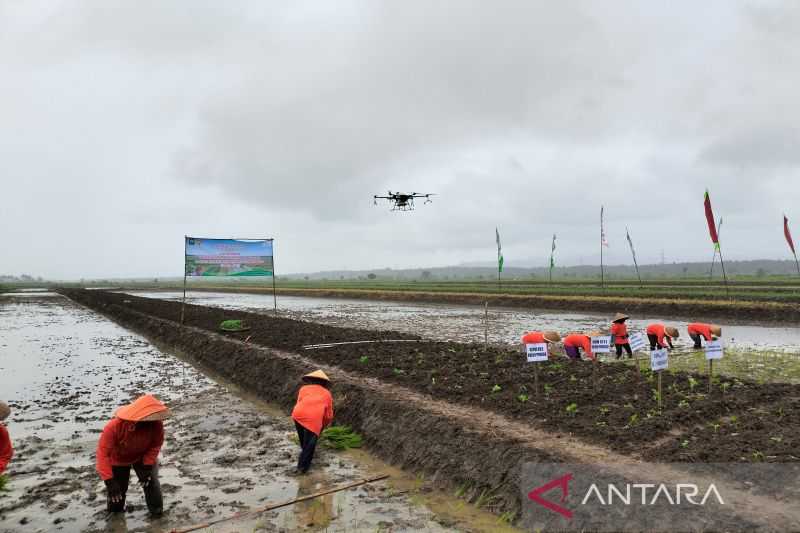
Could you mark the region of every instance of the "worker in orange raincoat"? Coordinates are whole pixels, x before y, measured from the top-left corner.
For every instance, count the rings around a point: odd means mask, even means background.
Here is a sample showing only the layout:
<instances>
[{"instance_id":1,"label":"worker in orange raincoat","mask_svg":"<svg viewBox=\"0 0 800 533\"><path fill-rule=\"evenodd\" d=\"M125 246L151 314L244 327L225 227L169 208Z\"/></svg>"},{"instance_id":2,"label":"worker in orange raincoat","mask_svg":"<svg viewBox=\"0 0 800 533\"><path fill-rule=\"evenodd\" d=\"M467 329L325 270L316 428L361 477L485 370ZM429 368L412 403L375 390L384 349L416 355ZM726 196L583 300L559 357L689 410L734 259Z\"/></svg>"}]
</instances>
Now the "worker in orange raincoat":
<instances>
[{"instance_id":1,"label":"worker in orange raincoat","mask_svg":"<svg viewBox=\"0 0 800 533\"><path fill-rule=\"evenodd\" d=\"M304 384L299 390L297 400L291 415L295 423L301 449L296 470L304 475L309 469L322 430L331 424L334 415L333 406L333 399L330 391L331 383L327 375L320 369L303 376L302 380Z\"/></svg>"},{"instance_id":2,"label":"worker in orange raincoat","mask_svg":"<svg viewBox=\"0 0 800 533\"><path fill-rule=\"evenodd\" d=\"M616 359L620 359L623 349L625 350L629 358L632 358L632 352L629 341L629 337L625 321L629 319L629 316L622 313L617 313L612 322L610 330L615 345L616 353Z\"/></svg>"},{"instance_id":3,"label":"worker in orange raincoat","mask_svg":"<svg viewBox=\"0 0 800 533\"><path fill-rule=\"evenodd\" d=\"M3 474L13 456L13 449L9 434L4 424L0 423L0 474ZM4 402L0 402L0 422L4 421L10 414L10 407Z\"/></svg>"},{"instance_id":4,"label":"worker in orange raincoat","mask_svg":"<svg viewBox=\"0 0 800 533\"><path fill-rule=\"evenodd\" d=\"M566 354L570 359L577 360L581 360L580 349L583 349L586 356L590 359L595 360L595 356L591 349L591 336L584 334L569 334L563 340L563 342Z\"/></svg>"},{"instance_id":5,"label":"worker in orange raincoat","mask_svg":"<svg viewBox=\"0 0 800 533\"><path fill-rule=\"evenodd\" d=\"M152 395L143 395L130 404L118 409L114 418L105 425L99 440L96 453L96 470L105 483L107 490L107 509L111 512L124 512L131 467L133 468L143 489L146 503L151 515L158 516L163 512L163 501L158 474L157 459L164 440L163 421L171 415L169 409Z\"/></svg>"},{"instance_id":6,"label":"worker in orange raincoat","mask_svg":"<svg viewBox=\"0 0 800 533\"><path fill-rule=\"evenodd\" d=\"M661 323L654 323L647 326L646 331L650 344L650 351L654 350L657 348L664 348L668 346L670 350L675 348L674 347L671 340L679 337L679 332L676 327L666 326Z\"/></svg>"},{"instance_id":7,"label":"worker in orange raincoat","mask_svg":"<svg viewBox=\"0 0 800 533\"><path fill-rule=\"evenodd\" d=\"M721 326L702 323L690 323L687 327L688 333L694 342L694 348L698 349L702 347L701 339L703 339L707 342L713 340L715 340L721 336Z\"/></svg>"}]
</instances>

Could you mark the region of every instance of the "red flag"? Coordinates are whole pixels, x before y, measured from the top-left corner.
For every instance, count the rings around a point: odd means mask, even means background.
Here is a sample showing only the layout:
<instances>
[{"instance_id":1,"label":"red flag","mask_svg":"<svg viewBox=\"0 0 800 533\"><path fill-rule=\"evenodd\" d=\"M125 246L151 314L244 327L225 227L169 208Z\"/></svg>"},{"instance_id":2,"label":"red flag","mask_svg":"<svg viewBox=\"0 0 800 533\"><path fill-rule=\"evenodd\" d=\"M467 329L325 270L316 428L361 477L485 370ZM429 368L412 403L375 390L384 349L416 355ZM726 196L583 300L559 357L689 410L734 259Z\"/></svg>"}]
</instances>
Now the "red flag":
<instances>
[{"instance_id":1,"label":"red flag","mask_svg":"<svg viewBox=\"0 0 800 533\"><path fill-rule=\"evenodd\" d=\"M792 250L793 254L795 254L795 249L790 231L788 225L788 219L784 214L784 234L788 244L789 244L791 250Z\"/></svg>"},{"instance_id":2,"label":"red flag","mask_svg":"<svg viewBox=\"0 0 800 533\"><path fill-rule=\"evenodd\" d=\"M707 220L710 236L713 243L716 249L719 249L719 244L715 221L710 200L710 197L707 189L706 188L704 200L705 214Z\"/></svg>"}]
</instances>

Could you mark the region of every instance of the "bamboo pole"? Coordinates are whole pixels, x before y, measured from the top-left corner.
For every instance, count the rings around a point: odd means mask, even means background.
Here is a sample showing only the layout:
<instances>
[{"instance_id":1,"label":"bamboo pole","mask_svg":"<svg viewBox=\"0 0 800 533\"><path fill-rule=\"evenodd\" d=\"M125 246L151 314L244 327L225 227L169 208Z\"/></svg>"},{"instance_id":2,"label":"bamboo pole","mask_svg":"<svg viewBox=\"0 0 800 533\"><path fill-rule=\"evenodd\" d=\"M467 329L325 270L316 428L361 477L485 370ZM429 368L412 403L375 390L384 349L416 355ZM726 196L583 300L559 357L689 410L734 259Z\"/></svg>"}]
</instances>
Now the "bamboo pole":
<instances>
[{"instance_id":1,"label":"bamboo pole","mask_svg":"<svg viewBox=\"0 0 800 533\"><path fill-rule=\"evenodd\" d=\"M488 349L488 299L485 303L485 307L484 324L485 328L484 341L485 349Z\"/></svg>"},{"instance_id":2,"label":"bamboo pole","mask_svg":"<svg viewBox=\"0 0 800 533\"><path fill-rule=\"evenodd\" d=\"M713 278L713 273L717 251L716 247L715 247L713 256L712 257L712 262L710 271L709 280L710 282ZM717 238L719 241L719 236L721 229L722 218L720 216L719 222L717 228Z\"/></svg>"},{"instance_id":3,"label":"bamboo pole","mask_svg":"<svg viewBox=\"0 0 800 533\"><path fill-rule=\"evenodd\" d=\"M171 533L187 533L207 528L220 523L257 515L272 510L284 507L326 495L338 492L366 484L382 480L391 476L385 474L355 482L342 486L289 500L276 504L272 504L240 513L184 528L176 528L171 530Z\"/></svg>"}]
</instances>

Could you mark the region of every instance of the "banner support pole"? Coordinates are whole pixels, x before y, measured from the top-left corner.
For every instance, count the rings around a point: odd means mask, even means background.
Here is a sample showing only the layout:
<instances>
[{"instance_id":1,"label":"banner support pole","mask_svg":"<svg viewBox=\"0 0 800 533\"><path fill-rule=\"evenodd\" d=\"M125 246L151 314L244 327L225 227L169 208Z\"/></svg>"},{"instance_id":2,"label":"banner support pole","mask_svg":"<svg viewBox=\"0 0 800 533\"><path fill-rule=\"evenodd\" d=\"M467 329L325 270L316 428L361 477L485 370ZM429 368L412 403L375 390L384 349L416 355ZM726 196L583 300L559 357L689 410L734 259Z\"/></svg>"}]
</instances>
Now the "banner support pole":
<instances>
[{"instance_id":1,"label":"banner support pole","mask_svg":"<svg viewBox=\"0 0 800 533\"><path fill-rule=\"evenodd\" d=\"M276 284L275 260L274 243L273 245L272 254L272 259L273 263L272 268L272 282L273 290L274 310L274 314L277 315L277 307Z\"/></svg>"},{"instance_id":2,"label":"banner support pole","mask_svg":"<svg viewBox=\"0 0 800 533\"><path fill-rule=\"evenodd\" d=\"M187 283L186 252L186 237L185 235L184 244L184 265L183 288L183 295L181 309L180 324L183 325L185 318L185 312L186 290Z\"/></svg>"},{"instance_id":3,"label":"banner support pole","mask_svg":"<svg viewBox=\"0 0 800 533\"><path fill-rule=\"evenodd\" d=\"M794 258L795 260L798 273L798 276L800 276L800 262L798 262L798 260L797 256L795 252L793 252Z\"/></svg>"},{"instance_id":4,"label":"banner support pole","mask_svg":"<svg viewBox=\"0 0 800 533\"><path fill-rule=\"evenodd\" d=\"M725 284L726 296L729 296L729 291L728 282L725 269L724 267L724 263L721 250L721 246L719 249L720 262L723 273L724 283Z\"/></svg>"},{"instance_id":5,"label":"banner support pole","mask_svg":"<svg viewBox=\"0 0 800 533\"><path fill-rule=\"evenodd\" d=\"M713 273L714 267L717 251L716 247L714 250L714 254L712 257L712 262L710 271L709 280L710 282L713 278ZM718 224L717 227L717 238L719 242L719 236L721 231L721 227L722 219L721 216Z\"/></svg>"}]
</instances>

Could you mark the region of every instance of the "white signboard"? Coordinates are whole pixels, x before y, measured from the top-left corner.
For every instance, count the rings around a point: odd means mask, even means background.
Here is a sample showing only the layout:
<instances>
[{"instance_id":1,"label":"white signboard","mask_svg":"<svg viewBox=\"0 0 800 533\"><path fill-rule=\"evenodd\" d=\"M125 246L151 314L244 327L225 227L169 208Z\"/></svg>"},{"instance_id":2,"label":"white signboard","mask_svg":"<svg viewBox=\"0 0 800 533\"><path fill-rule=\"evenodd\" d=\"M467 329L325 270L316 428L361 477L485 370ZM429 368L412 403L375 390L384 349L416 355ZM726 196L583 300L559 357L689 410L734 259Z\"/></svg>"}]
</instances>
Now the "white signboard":
<instances>
[{"instance_id":1,"label":"white signboard","mask_svg":"<svg viewBox=\"0 0 800 533\"><path fill-rule=\"evenodd\" d=\"M596 337L591 337L591 348L593 353L610 353L611 336L598 336Z\"/></svg>"},{"instance_id":2,"label":"white signboard","mask_svg":"<svg viewBox=\"0 0 800 533\"><path fill-rule=\"evenodd\" d=\"M632 351L639 351L645 349L648 344L644 337L643 333L635 333L629 336L629 343Z\"/></svg>"},{"instance_id":3,"label":"white signboard","mask_svg":"<svg viewBox=\"0 0 800 533\"><path fill-rule=\"evenodd\" d=\"M547 343L532 343L526 345L527 362L540 362L548 360L548 350Z\"/></svg>"},{"instance_id":4,"label":"white signboard","mask_svg":"<svg viewBox=\"0 0 800 533\"><path fill-rule=\"evenodd\" d=\"M651 356L651 371L658 371L667 369L668 365L668 351L665 349L660 349L658 350L654 350L650 352Z\"/></svg>"},{"instance_id":5,"label":"white signboard","mask_svg":"<svg viewBox=\"0 0 800 533\"><path fill-rule=\"evenodd\" d=\"M708 341L705 346L706 359L710 360L713 359L721 359L723 356L723 345L721 340L714 341Z\"/></svg>"}]
</instances>

